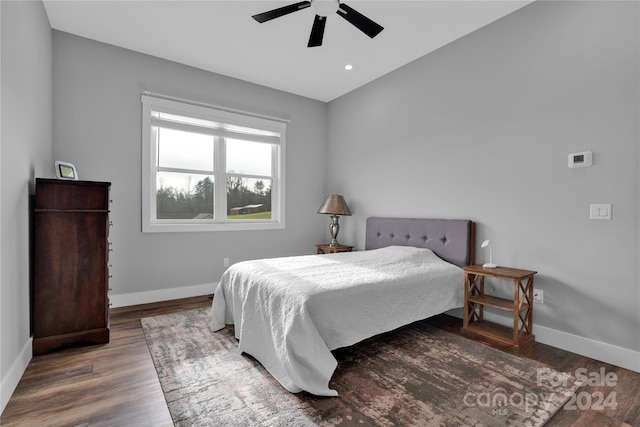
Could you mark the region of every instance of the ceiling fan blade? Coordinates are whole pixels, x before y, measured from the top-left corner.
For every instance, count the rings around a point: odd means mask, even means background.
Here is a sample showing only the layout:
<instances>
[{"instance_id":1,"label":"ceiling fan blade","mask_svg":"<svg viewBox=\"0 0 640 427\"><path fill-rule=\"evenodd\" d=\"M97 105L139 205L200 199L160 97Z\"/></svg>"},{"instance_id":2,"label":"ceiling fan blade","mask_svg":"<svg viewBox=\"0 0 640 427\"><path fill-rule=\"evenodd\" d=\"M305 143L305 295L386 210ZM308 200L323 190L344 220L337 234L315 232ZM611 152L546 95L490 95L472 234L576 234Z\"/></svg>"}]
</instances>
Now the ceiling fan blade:
<instances>
[{"instance_id":1,"label":"ceiling fan blade","mask_svg":"<svg viewBox=\"0 0 640 427\"><path fill-rule=\"evenodd\" d=\"M257 14L252 16L257 22L262 23L297 11L303 9L307 8L311 6L311 1L303 1L297 3L268 11L263 13Z\"/></svg>"},{"instance_id":2,"label":"ceiling fan blade","mask_svg":"<svg viewBox=\"0 0 640 427\"><path fill-rule=\"evenodd\" d=\"M375 22L343 3L340 2L337 14L352 24L371 38L373 38L381 32L384 28Z\"/></svg>"},{"instance_id":3,"label":"ceiling fan blade","mask_svg":"<svg viewBox=\"0 0 640 427\"><path fill-rule=\"evenodd\" d=\"M311 32L308 44L308 47L317 47L322 45L323 37L324 32L326 23L326 17L322 16L316 15Z\"/></svg>"}]
</instances>

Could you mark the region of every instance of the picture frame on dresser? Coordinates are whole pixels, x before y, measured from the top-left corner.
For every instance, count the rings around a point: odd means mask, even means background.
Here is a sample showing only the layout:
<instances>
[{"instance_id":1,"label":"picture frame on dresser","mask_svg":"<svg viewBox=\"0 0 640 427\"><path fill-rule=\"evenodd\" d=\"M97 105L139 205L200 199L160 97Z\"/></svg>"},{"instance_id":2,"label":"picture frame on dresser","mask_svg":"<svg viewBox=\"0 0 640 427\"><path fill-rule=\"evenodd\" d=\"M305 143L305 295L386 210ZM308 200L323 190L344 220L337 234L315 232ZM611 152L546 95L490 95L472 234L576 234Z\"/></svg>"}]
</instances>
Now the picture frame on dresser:
<instances>
[{"instance_id":1,"label":"picture frame on dresser","mask_svg":"<svg viewBox=\"0 0 640 427\"><path fill-rule=\"evenodd\" d=\"M79 180L76 168L74 164L67 162L59 161L55 161L54 166L55 171L57 179L64 180Z\"/></svg>"}]
</instances>

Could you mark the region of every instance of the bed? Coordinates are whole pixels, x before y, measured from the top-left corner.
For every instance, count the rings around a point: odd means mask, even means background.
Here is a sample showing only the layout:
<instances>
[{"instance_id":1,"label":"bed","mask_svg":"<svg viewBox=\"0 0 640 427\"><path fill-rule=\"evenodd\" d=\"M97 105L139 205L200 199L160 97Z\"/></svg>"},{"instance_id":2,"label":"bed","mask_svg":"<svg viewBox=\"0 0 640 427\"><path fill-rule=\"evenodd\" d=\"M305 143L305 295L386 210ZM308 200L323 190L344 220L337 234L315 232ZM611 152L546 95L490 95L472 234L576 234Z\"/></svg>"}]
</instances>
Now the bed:
<instances>
[{"instance_id":1,"label":"bed","mask_svg":"<svg viewBox=\"0 0 640 427\"><path fill-rule=\"evenodd\" d=\"M293 393L304 391L321 396L337 396L337 391L329 388L329 382L337 366L331 350L352 345L371 337L463 305L463 266L474 263L474 222L467 220L369 217L366 222L365 251L347 252L323 255L312 255L245 261L233 265L223 274L214 294L210 326L215 332L230 324L235 325L235 335L239 340L238 350L256 358L284 388Z\"/></svg>"}]
</instances>

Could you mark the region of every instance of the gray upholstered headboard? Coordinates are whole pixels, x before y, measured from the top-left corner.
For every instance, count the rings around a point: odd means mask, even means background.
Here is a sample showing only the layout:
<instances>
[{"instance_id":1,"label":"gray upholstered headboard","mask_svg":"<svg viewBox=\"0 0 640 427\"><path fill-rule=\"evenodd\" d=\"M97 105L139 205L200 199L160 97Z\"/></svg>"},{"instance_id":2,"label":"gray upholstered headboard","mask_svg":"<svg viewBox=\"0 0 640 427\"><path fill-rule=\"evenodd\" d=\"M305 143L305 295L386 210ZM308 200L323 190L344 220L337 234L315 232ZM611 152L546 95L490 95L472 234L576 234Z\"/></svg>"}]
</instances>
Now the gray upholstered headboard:
<instances>
[{"instance_id":1,"label":"gray upholstered headboard","mask_svg":"<svg viewBox=\"0 0 640 427\"><path fill-rule=\"evenodd\" d=\"M475 239L475 225L471 220L448 219L368 217L366 223L366 235L365 250L373 249L390 246L409 246L430 249L444 260L462 267L474 263Z\"/></svg>"}]
</instances>

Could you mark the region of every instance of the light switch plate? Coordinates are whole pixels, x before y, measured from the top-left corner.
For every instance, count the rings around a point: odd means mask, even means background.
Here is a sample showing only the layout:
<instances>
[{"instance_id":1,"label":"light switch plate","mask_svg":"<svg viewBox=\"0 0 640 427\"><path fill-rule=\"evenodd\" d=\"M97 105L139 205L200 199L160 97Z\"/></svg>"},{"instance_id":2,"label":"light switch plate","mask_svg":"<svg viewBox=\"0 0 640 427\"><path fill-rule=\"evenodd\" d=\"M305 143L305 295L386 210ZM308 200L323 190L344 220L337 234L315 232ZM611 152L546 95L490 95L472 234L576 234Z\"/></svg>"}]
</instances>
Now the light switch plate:
<instances>
[{"instance_id":1,"label":"light switch plate","mask_svg":"<svg viewBox=\"0 0 640 427\"><path fill-rule=\"evenodd\" d=\"M590 214L589 218L599 220L611 220L611 204L590 204Z\"/></svg>"}]
</instances>

